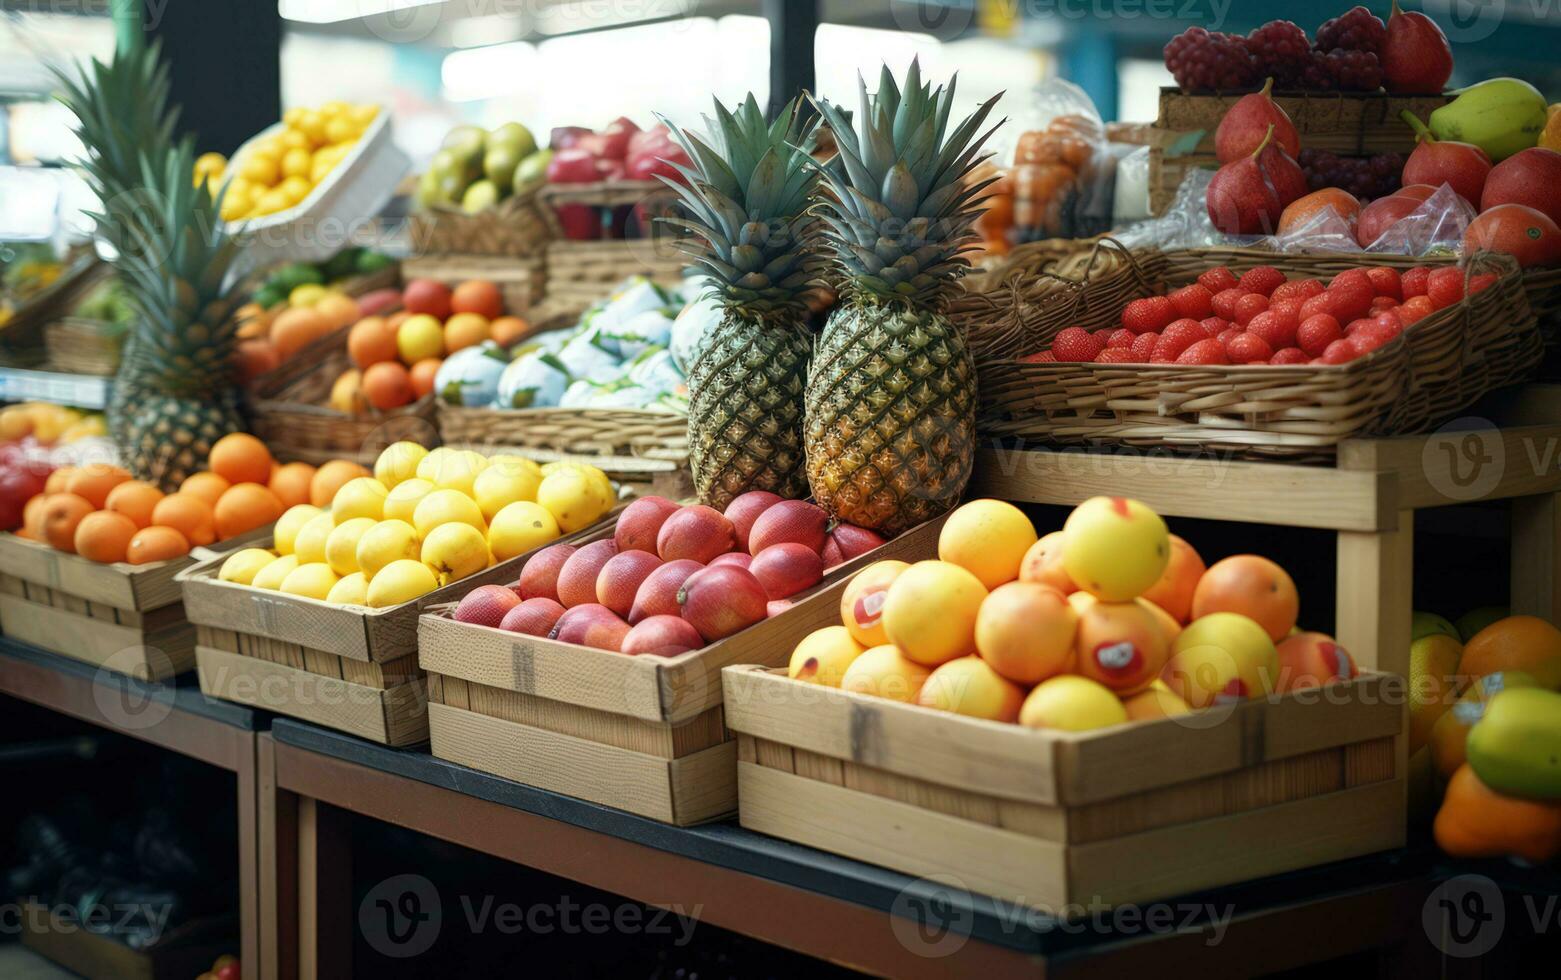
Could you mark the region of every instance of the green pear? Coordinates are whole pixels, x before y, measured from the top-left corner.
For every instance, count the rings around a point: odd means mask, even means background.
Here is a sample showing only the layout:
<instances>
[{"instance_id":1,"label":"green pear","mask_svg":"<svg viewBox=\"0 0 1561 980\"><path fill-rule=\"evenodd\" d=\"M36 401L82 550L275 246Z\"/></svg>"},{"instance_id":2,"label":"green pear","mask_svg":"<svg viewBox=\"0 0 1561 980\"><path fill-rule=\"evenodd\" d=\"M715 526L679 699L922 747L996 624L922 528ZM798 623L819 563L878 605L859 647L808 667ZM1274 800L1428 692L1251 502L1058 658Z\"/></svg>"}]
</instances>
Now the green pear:
<instances>
[{"instance_id":1,"label":"green pear","mask_svg":"<svg viewBox=\"0 0 1561 980\"><path fill-rule=\"evenodd\" d=\"M517 192L539 186L545 181L547 169L553 157L553 150L543 149L530 154L519 162L514 172L512 187Z\"/></svg>"},{"instance_id":2,"label":"green pear","mask_svg":"<svg viewBox=\"0 0 1561 980\"><path fill-rule=\"evenodd\" d=\"M522 158L513 147L502 145L489 146L483 158L483 171L487 179L497 187L501 194L509 193L517 167Z\"/></svg>"},{"instance_id":3,"label":"green pear","mask_svg":"<svg viewBox=\"0 0 1561 980\"><path fill-rule=\"evenodd\" d=\"M440 181L440 175L435 171L431 169L426 171L420 176L414 195L414 204L420 208L427 208L434 205L450 203L444 194Z\"/></svg>"},{"instance_id":4,"label":"green pear","mask_svg":"<svg viewBox=\"0 0 1561 980\"><path fill-rule=\"evenodd\" d=\"M1547 105L1543 94L1531 84L1520 79L1504 77L1489 79L1458 91L1456 99L1430 113L1428 126L1437 139L1472 143L1485 151L1493 162L1499 162L1523 149L1534 146L1547 123Z\"/></svg>"},{"instance_id":5,"label":"green pear","mask_svg":"<svg viewBox=\"0 0 1561 980\"><path fill-rule=\"evenodd\" d=\"M463 156L481 152L487 138L487 132L480 127L473 125L460 125L451 129L442 142L441 149L449 149L461 151Z\"/></svg>"},{"instance_id":6,"label":"green pear","mask_svg":"<svg viewBox=\"0 0 1561 980\"><path fill-rule=\"evenodd\" d=\"M537 145L531 132L519 122L510 122L496 128L489 133L486 145L490 149L496 146L502 146L514 150L517 161L537 151Z\"/></svg>"},{"instance_id":7,"label":"green pear","mask_svg":"<svg viewBox=\"0 0 1561 980\"><path fill-rule=\"evenodd\" d=\"M491 181L486 179L480 179L470 185L463 196L461 202L461 209L469 214L474 214L493 206L499 200L500 194L498 187Z\"/></svg>"}]
</instances>

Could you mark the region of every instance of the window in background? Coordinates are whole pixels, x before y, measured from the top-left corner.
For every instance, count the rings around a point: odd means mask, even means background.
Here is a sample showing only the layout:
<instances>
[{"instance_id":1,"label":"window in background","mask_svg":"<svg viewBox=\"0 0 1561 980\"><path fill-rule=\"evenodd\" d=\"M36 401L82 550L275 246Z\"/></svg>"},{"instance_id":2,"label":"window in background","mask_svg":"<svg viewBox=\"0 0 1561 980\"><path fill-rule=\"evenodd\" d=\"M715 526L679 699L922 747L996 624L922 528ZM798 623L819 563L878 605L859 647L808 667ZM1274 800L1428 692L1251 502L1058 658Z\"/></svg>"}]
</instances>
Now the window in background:
<instances>
[{"instance_id":1,"label":"window in background","mask_svg":"<svg viewBox=\"0 0 1561 980\"><path fill-rule=\"evenodd\" d=\"M1160 88L1176 84L1170 73L1164 66L1163 61L1144 59L1122 59L1118 65L1119 93L1119 119L1130 122L1152 122L1158 117Z\"/></svg>"}]
</instances>

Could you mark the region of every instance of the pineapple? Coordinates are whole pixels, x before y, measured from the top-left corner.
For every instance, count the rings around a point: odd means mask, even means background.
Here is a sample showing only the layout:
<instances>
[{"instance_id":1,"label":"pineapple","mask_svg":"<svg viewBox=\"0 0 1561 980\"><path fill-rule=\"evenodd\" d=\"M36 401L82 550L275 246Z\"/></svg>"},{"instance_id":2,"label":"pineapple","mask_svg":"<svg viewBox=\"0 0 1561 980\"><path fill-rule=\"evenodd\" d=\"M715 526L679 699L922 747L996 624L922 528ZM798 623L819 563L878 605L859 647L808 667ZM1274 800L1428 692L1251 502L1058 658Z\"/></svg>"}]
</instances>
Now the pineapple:
<instances>
[{"instance_id":1,"label":"pineapple","mask_svg":"<svg viewBox=\"0 0 1561 980\"><path fill-rule=\"evenodd\" d=\"M808 480L816 501L838 519L893 535L946 511L956 503L972 472L975 440L976 371L964 336L940 311L969 265L964 255L975 239L972 229L988 181L966 181L968 173L986 158L979 151L996 127L977 136L997 96L948 132L954 84L934 89L921 82L919 65L913 60L902 90L885 67L875 99L859 79L860 107L853 123L841 109L824 101L819 106L840 153L822 168L826 192L818 205L842 299L823 329L807 379L805 440Z\"/></svg>"},{"instance_id":2,"label":"pineapple","mask_svg":"<svg viewBox=\"0 0 1561 980\"><path fill-rule=\"evenodd\" d=\"M735 496L757 488L795 499L807 493L803 453L803 391L812 342L804 293L816 279L819 259L809 243L809 206L818 181L816 169L803 148L817 120L799 120L799 99L786 106L771 125L751 96L733 113L716 101L708 142L668 125L694 165L680 168L689 185L667 181L689 207L691 220L666 219L691 231L694 237L680 244L709 285L710 295L723 312L690 369L688 378L690 462L697 492L704 504L723 509Z\"/></svg>"}]
</instances>

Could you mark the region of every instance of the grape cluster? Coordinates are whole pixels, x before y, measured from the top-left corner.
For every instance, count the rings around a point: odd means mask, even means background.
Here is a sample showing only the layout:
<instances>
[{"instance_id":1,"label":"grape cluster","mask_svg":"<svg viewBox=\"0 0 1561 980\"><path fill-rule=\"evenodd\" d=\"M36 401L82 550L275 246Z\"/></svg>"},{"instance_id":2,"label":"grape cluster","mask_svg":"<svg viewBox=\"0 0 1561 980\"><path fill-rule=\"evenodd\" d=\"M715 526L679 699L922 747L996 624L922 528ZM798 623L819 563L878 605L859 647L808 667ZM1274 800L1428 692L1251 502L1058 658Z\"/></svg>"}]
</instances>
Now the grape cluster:
<instances>
[{"instance_id":1,"label":"grape cluster","mask_svg":"<svg viewBox=\"0 0 1561 980\"><path fill-rule=\"evenodd\" d=\"M1401 185L1400 177L1406 158L1403 154L1387 153L1366 157L1349 157L1315 149L1302 149L1298 161L1306 175L1309 187L1315 190L1327 187L1339 187L1363 202L1387 196L1398 190Z\"/></svg>"},{"instance_id":2,"label":"grape cluster","mask_svg":"<svg viewBox=\"0 0 1561 980\"><path fill-rule=\"evenodd\" d=\"M1356 6L1340 16L1325 21L1317 30L1315 48L1320 52L1331 53L1338 49L1379 55L1386 37L1386 28L1383 21L1363 6Z\"/></svg>"},{"instance_id":3,"label":"grape cluster","mask_svg":"<svg viewBox=\"0 0 1561 980\"><path fill-rule=\"evenodd\" d=\"M1165 64L1183 91L1231 91L1254 87L1262 77L1257 63L1250 52L1245 39L1235 35L1209 31L1195 25L1173 39L1164 47Z\"/></svg>"},{"instance_id":4,"label":"grape cluster","mask_svg":"<svg viewBox=\"0 0 1561 980\"><path fill-rule=\"evenodd\" d=\"M1311 45L1304 30L1292 21L1274 20L1252 31L1246 38L1247 49L1260 69L1273 76L1278 89L1289 89L1302 87L1304 73L1313 62Z\"/></svg>"}]
</instances>

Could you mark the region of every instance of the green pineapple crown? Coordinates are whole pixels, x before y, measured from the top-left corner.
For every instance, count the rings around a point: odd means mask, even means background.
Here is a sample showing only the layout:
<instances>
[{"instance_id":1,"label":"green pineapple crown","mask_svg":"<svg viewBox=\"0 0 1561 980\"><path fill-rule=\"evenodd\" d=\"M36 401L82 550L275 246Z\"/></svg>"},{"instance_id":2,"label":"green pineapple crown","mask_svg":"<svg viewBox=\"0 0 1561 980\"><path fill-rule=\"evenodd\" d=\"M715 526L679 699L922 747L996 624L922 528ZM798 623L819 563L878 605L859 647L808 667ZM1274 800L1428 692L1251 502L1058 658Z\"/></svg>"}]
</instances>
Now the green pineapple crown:
<instances>
[{"instance_id":1,"label":"green pineapple crown","mask_svg":"<svg viewBox=\"0 0 1561 980\"><path fill-rule=\"evenodd\" d=\"M966 178L988 155L980 150L1003 121L976 135L1002 93L991 98L949 132L948 127L957 76L946 87L922 83L918 61L913 59L902 88L885 65L876 96L870 97L864 80L859 76L859 110L852 117L826 100L816 102L835 139L839 154L821 168L827 189L816 210L827 226L823 235L844 278L846 291L859 301L927 308L937 307L969 265L965 255L975 240L972 224L985 209L980 200L992 180L969 183Z\"/></svg>"},{"instance_id":2,"label":"green pineapple crown","mask_svg":"<svg viewBox=\"0 0 1561 980\"><path fill-rule=\"evenodd\" d=\"M658 115L692 162L692 166L674 165L687 183L661 177L689 208L691 219L663 218L695 235L678 246L707 277L718 304L760 322L795 320L806 306L801 294L817 279L819 261L807 231L814 220L808 213L818 181L817 170L805 149L818 119L799 119L800 98L787 104L772 123L767 121L751 93L734 113L714 99L714 118L705 117L708 139L677 128Z\"/></svg>"}]
</instances>

